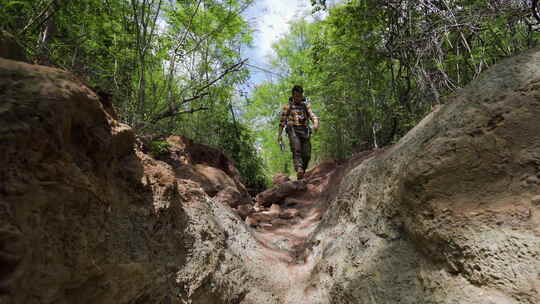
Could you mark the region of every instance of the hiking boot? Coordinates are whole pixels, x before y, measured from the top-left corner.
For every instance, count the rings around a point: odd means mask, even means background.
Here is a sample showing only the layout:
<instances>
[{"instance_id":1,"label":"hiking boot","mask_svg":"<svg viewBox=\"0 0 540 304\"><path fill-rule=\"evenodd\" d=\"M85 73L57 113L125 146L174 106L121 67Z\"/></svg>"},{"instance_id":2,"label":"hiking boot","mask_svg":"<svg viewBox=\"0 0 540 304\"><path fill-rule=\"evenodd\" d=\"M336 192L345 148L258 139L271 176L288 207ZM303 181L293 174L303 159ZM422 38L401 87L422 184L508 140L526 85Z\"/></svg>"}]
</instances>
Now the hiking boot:
<instances>
[{"instance_id":1,"label":"hiking boot","mask_svg":"<svg viewBox=\"0 0 540 304\"><path fill-rule=\"evenodd\" d=\"M297 180L299 180L303 179L304 175L304 172L301 168L297 173Z\"/></svg>"}]
</instances>

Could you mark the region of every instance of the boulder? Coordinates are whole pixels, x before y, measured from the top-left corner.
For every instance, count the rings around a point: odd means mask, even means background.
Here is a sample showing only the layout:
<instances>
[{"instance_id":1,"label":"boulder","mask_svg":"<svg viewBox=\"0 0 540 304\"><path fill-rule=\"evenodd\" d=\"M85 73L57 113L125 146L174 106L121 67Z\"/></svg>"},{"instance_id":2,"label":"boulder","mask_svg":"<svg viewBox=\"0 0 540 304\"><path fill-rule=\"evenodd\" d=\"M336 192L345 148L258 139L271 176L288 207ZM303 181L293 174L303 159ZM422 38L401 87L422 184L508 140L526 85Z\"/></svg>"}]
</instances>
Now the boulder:
<instances>
[{"instance_id":1,"label":"boulder","mask_svg":"<svg viewBox=\"0 0 540 304\"><path fill-rule=\"evenodd\" d=\"M257 203L263 206L269 206L273 204L279 204L283 203L284 199L294 195L303 193L307 189L307 185L302 181L289 181L267 190L257 195L256 198Z\"/></svg>"},{"instance_id":2,"label":"boulder","mask_svg":"<svg viewBox=\"0 0 540 304\"><path fill-rule=\"evenodd\" d=\"M228 187L234 188L239 192L241 197L238 201L251 201L251 197L246 188L242 183L239 172L234 166L234 162L227 157L224 153L217 149L204 145L195 143L189 138L182 136L171 136L163 140L168 143L167 149L158 155L156 155L156 158L169 164L175 172L177 177L183 179L190 179L198 182L207 194L213 197ZM146 139L143 146L146 153L150 152L151 139Z\"/></svg>"},{"instance_id":3,"label":"boulder","mask_svg":"<svg viewBox=\"0 0 540 304\"><path fill-rule=\"evenodd\" d=\"M243 219L255 212L255 211L252 205L248 204L244 204L237 207L236 210L239 216Z\"/></svg>"},{"instance_id":4,"label":"boulder","mask_svg":"<svg viewBox=\"0 0 540 304\"><path fill-rule=\"evenodd\" d=\"M276 204L272 204L270 207L269 214L273 215L274 216L279 216L281 214L282 210L280 206Z\"/></svg>"},{"instance_id":5,"label":"boulder","mask_svg":"<svg viewBox=\"0 0 540 304\"><path fill-rule=\"evenodd\" d=\"M236 187L234 180L228 176L225 172L220 169L202 164L198 164L194 166L196 173L203 177L202 182L204 184L201 185L210 196L215 196L219 192L227 188L231 188L235 190L240 194Z\"/></svg>"},{"instance_id":6,"label":"boulder","mask_svg":"<svg viewBox=\"0 0 540 304\"><path fill-rule=\"evenodd\" d=\"M290 181L290 179L288 175L280 173L281 174L275 174L272 179L272 182L273 186L276 186Z\"/></svg>"},{"instance_id":7,"label":"boulder","mask_svg":"<svg viewBox=\"0 0 540 304\"><path fill-rule=\"evenodd\" d=\"M245 224L250 227L256 227L258 223L255 219L249 216L248 215L245 219Z\"/></svg>"},{"instance_id":8,"label":"boulder","mask_svg":"<svg viewBox=\"0 0 540 304\"><path fill-rule=\"evenodd\" d=\"M279 217L283 219L290 219L294 218L298 216L300 216L300 214L298 210L293 208L288 208L283 211L283 212L279 214Z\"/></svg>"},{"instance_id":9,"label":"boulder","mask_svg":"<svg viewBox=\"0 0 540 304\"><path fill-rule=\"evenodd\" d=\"M214 201L219 203L224 204L232 208L235 208L244 203L246 203L247 202L243 201L244 197L241 194L236 188L236 187L231 186L227 186L226 188L218 192L218 194L214 197Z\"/></svg>"},{"instance_id":10,"label":"boulder","mask_svg":"<svg viewBox=\"0 0 540 304\"><path fill-rule=\"evenodd\" d=\"M325 175L330 174L335 171L336 167L340 164L337 161L333 160L328 160L322 162L305 173L304 178L309 180L312 179L314 180Z\"/></svg>"},{"instance_id":11,"label":"boulder","mask_svg":"<svg viewBox=\"0 0 540 304\"><path fill-rule=\"evenodd\" d=\"M276 218L272 220L270 224L271 224L271 227L276 228L283 227L289 225L290 222L285 219L280 218Z\"/></svg>"}]
</instances>

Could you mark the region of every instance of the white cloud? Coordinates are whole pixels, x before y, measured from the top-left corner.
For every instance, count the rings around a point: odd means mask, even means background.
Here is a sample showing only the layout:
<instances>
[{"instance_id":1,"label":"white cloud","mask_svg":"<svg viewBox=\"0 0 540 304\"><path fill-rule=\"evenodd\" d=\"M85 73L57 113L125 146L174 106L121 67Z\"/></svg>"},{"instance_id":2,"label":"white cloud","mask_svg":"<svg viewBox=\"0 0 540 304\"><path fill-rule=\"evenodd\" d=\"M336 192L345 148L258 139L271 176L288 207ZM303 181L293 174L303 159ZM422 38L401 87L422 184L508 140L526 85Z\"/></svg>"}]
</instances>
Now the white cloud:
<instances>
[{"instance_id":1,"label":"white cloud","mask_svg":"<svg viewBox=\"0 0 540 304\"><path fill-rule=\"evenodd\" d=\"M253 48L245 52L251 63L264 68L268 68L269 57L273 54L272 45L285 35L289 30L291 21L304 18L309 21L314 20L311 11L311 5L310 0L255 0L253 5L243 14L254 31L253 38ZM253 83L259 83L265 79L270 79L276 76L258 69L252 68L252 72L251 79ZM327 12L319 12L317 17L324 18ZM329 2L336 2L331 0Z\"/></svg>"},{"instance_id":2,"label":"white cloud","mask_svg":"<svg viewBox=\"0 0 540 304\"><path fill-rule=\"evenodd\" d=\"M271 45L284 35L289 30L289 21L305 16L310 16L311 10L311 6L308 0L258 0L247 13L247 17L251 25L255 28L254 39L254 50L259 60L273 53L272 52Z\"/></svg>"}]
</instances>

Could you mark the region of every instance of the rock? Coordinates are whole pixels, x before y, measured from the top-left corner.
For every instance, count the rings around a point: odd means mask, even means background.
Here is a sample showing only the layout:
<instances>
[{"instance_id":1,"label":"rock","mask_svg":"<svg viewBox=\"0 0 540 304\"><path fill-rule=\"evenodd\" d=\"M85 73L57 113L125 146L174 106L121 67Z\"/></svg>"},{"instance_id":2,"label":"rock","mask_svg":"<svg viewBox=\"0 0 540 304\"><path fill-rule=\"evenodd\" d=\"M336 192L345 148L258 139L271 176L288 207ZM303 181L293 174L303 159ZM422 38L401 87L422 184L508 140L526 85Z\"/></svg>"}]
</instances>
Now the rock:
<instances>
[{"instance_id":1,"label":"rock","mask_svg":"<svg viewBox=\"0 0 540 304\"><path fill-rule=\"evenodd\" d=\"M214 196L220 191L228 187L235 188L235 184L233 179L229 177L226 173L221 170L217 168L204 165L198 163L195 167L195 171L199 174L204 177L207 182L202 185L205 190L210 196Z\"/></svg>"},{"instance_id":2,"label":"rock","mask_svg":"<svg viewBox=\"0 0 540 304\"><path fill-rule=\"evenodd\" d=\"M253 227L267 227L265 228L271 227L271 223L274 218L273 216L266 214L259 213L255 213L246 217L245 222L248 226Z\"/></svg>"},{"instance_id":3,"label":"rock","mask_svg":"<svg viewBox=\"0 0 540 304\"><path fill-rule=\"evenodd\" d=\"M271 221L271 222L272 227L278 228L277 227L287 226L289 223L290 222L286 220L281 218L276 218Z\"/></svg>"},{"instance_id":4,"label":"rock","mask_svg":"<svg viewBox=\"0 0 540 304\"><path fill-rule=\"evenodd\" d=\"M272 182L273 186L276 186L290 181L290 179L288 175L279 173L281 174L275 174L272 179Z\"/></svg>"},{"instance_id":5,"label":"rock","mask_svg":"<svg viewBox=\"0 0 540 304\"><path fill-rule=\"evenodd\" d=\"M235 188L240 195L239 202L247 202L251 201L251 197L245 187L240 180L240 175L233 162L222 152L214 148L204 145L194 143L193 141L183 136L171 136L165 139L168 144L166 151L155 156L160 160L165 162L171 166L174 171L177 178L194 180L199 183L206 193L210 196L214 197L221 191L229 187ZM152 139L144 140L143 151L147 152L151 152L150 148Z\"/></svg>"},{"instance_id":6,"label":"rock","mask_svg":"<svg viewBox=\"0 0 540 304\"><path fill-rule=\"evenodd\" d=\"M301 181L291 181L279 185L276 187L267 190L257 195L256 200L258 203L264 206L269 206L272 204L278 204L282 203L285 198L291 196L295 194L300 194L305 191L307 187L305 183Z\"/></svg>"},{"instance_id":7,"label":"rock","mask_svg":"<svg viewBox=\"0 0 540 304\"><path fill-rule=\"evenodd\" d=\"M320 177L331 173L334 172L338 164L335 160L330 160L322 162L321 163L306 172L304 178L310 182L309 180L314 180L320 178Z\"/></svg>"},{"instance_id":8,"label":"rock","mask_svg":"<svg viewBox=\"0 0 540 304\"><path fill-rule=\"evenodd\" d=\"M260 223L259 226L264 229L269 229L273 228L273 225L270 223Z\"/></svg>"},{"instance_id":9,"label":"rock","mask_svg":"<svg viewBox=\"0 0 540 304\"><path fill-rule=\"evenodd\" d=\"M533 197L531 201L533 205L538 206L540 206L540 195L536 195L538 196Z\"/></svg>"},{"instance_id":10,"label":"rock","mask_svg":"<svg viewBox=\"0 0 540 304\"><path fill-rule=\"evenodd\" d=\"M251 227L256 227L258 225L258 221L254 218L249 216L248 215L245 219L246 226L247 225Z\"/></svg>"},{"instance_id":11,"label":"rock","mask_svg":"<svg viewBox=\"0 0 540 304\"><path fill-rule=\"evenodd\" d=\"M254 205L254 210L257 212L264 211L265 208L258 202L256 201Z\"/></svg>"},{"instance_id":12,"label":"rock","mask_svg":"<svg viewBox=\"0 0 540 304\"><path fill-rule=\"evenodd\" d=\"M299 216L299 211L296 209L290 208L286 208L280 215L279 214L280 218L287 219L291 219L296 217Z\"/></svg>"},{"instance_id":13,"label":"rock","mask_svg":"<svg viewBox=\"0 0 540 304\"><path fill-rule=\"evenodd\" d=\"M235 208L241 204L246 202L242 201L243 198L239 191L235 187L231 186L227 186L226 188L222 190L214 197L214 201L220 203L227 205L232 208Z\"/></svg>"},{"instance_id":14,"label":"rock","mask_svg":"<svg viewBox=\"0 0 540 304\"><path fill-rule=\"evenodd\" d=\"M287 197L284 201L284 202L283 206L288 208L292 207L295 208L305 203L300 199L292 197Z\"/></svg>"},{"instance_id":15,"label":"rock","mask_svg":"<svg viewBox=\"0 0 540 304\"><path fill-rule=\"evenodd\" d=\"M239 216L243 219L244 219L255 212L255 211L252 205L248 204L244 204L237 207L237 212Z\"/></svg>"},{"instance_id":16,"label":"rock","mask_svg":"<svg viewBox=\"0 0 540 304\"><path fill-rule=\"evenodd\" d=\"M270 208L269 213L270 214L274 216L279 216L279 215L282 211L280 206L276 204L272 204Z\"/></svg>"},{"instance_id":17,"label":"rock","mask_svg":"<svg viewBox=\"0 0 540 304\"><path fill-rule=\"evenodd\" d=\"M14 279L15 281L20 274L20 264L24 259L25 255L30 249L24 240L24 235L18 228L11 224L7 223L4 223L0 228L0 244L8 244L8 246L3 246L0 250L0 265L2 266L0 274L0 292L7 290Z\"/></svg>"},{"instance_id":18,"label":"rock","mask_svg":"<svg viewBox=\"0 0 540 304\"><path fill-rule=\"evenodd\" d=\"M111 116L114 120L119 120L119 117L116 109L113 104L113 95L110 93L106 91L102 90L98 90L94 89L94 90L98 96L101 103L105 112Z\"/></svg>"},{"instance_id":19,"label":"rock","mask_svg":"<svg viewBox=\"0 0 540 304\"><path fill-rule=\"evenodd\" d=\"M185 142L185 151L189 156L190 159L193 164L199 164L219 169L229 176L234 182L239 192L246 197L250 197L250 196L241 180L239 172L235 166L234 161L230 159L220 150L204 145L196 143L183 137L183 141Z\"/></svg>"},{"instance_id":20,"label":"rock","mask_svg":"<svg viewBox=\"0 0 540 304\"><path fill-rule=\"evenodd\" d=\"M249 217L256 221L257 223L268 222L266 223L271 222L274 217L273 215L266 213L253 213L255 214L251 214Z\"/></svg>"},{"instance_id":21,"label":"rock","mask_svg":"<svg viewBox=\"0 0 540 304\"><path fill-rule=\"evenodd\" d=\"M527 178L526 181L527 184L533 184L537 185L540 184L540 179L538 177L534 176L531 176Z\"/></svg>"}]
</instances>

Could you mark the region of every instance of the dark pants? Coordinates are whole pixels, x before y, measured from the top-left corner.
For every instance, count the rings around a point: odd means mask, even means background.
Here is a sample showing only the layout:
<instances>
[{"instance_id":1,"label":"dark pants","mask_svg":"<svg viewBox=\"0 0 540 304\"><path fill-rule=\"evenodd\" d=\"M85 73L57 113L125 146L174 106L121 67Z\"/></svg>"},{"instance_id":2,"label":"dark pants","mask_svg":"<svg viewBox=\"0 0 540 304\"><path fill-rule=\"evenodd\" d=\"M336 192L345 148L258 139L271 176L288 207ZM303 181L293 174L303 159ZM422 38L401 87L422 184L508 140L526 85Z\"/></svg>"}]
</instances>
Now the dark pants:
<instances>
[{"instance_id":1,"label":"dark pants","mask_svg":"<svg viewBox=\"0 0 540 304\"><path fill-rule=\"evenodd\" d=\"M293 127L289 126L287 129L287 133L289 138L291 150L293 154L293 160L295 171L298 172L300 168L304 171L307 169L310 160L311 154L310 131L308 127L301 126L297 126Z\"/></svg>"}]
</instances>

